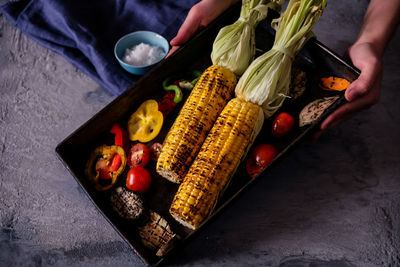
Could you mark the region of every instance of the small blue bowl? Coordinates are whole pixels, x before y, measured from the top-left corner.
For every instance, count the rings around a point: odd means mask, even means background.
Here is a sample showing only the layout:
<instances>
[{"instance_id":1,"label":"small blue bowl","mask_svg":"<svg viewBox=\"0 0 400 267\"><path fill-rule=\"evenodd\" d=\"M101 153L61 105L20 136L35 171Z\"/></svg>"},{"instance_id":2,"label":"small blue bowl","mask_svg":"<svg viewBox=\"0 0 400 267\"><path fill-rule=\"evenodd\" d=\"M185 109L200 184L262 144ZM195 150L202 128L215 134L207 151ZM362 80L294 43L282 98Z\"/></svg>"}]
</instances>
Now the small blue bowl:
<instances>
[{"instance_id":1,"label":"small blue bowl","mask_svg":"<svg viewBox=\"0 0 400 267\"><path fill-rule=\"evenodd\" d=\"M119 63L124 69L130 73L138 75L142 75L149 71L152 67L162 60L166 56L169 51L169 44L167 40L163 37L155 32L147 31L137 31L126 35L119 39L114 48L114 54ZM139 43L144 43L153 46L157 46L161 48L165 53L164 57L158 61L152 64L144 66L137 66L128 64L122 61L124 55L127 48L131 48L136 45L141 44Z\"/></svg>"}]
</instances>

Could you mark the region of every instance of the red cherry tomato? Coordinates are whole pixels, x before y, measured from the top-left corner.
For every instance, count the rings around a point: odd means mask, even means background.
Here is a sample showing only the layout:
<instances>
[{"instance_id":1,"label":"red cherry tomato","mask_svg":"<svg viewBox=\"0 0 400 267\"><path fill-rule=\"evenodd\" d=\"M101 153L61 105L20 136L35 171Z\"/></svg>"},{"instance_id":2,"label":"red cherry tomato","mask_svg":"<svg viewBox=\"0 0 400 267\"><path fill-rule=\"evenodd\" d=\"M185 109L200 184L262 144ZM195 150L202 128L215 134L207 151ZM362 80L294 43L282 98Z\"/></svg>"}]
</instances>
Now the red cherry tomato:
<instances>
[{"instance_id":1,"label":"red cherry tomato","mask_svg":"<svg viewBox=\"0 0 400 267\"><path fill-rule=\"evenodd\" d=\"M145 167L149 161L150 159L150 152L146 145L145 145L141 143L136 143L138 144L133 145L129 151L128 156L127 162L128 166L132 167L136 166Z\"/></svg>"},{"instance_id":2,"label":"red cherry tomato","mask_svg":"<svg viewBox=\"0 0 400 267\"><path fill-rule=\"evenodd\" d=\"M277 155L277 151L275 147L271 145L267 144L262 144L255 147L255 149L253 151L253 156L255 160L256 164L262 167L266 167L276 156Z\"/></svg>"},{"instance_id":3,"label":"red cherry tomato","mask_svg":"<svg viewBox=\"0 0 400 267\"><path fill-rule=\"evenodd\" d=\"M151 160L156 161L157 161L162 149L162 144L158 143L154 143L150 148L150 152Z\"/></svg>"},{"instance_id":4,"label":"red cherry tomato","mask_svg":"<svg viewBox=\"0 0 400 267\"><path fill-rule=\"evenodd\" d=\"M261 144L254 148L254 149L251 153L246 163L246 169L248 174L253 178L260 172L268 165L270 164L272 160L276 157L277 153L277 151L274 146L266 144Z\"/></svg>"},{"instance_id":5,"label":"red cherry tomato","mask_svg":"<svg viewBox=\"0 0 400 267\"><path fill-rule=\"evenodd\" d=\"M283 112L278 115L274 120L272 126L272 135L277 138L281 138L288 134L291 130L294 124L294 119L290 114Z\"/></svg>"},{"instance_id":6,"label":"red cherry tomato","mask_svg":"<svg viewBox=\"0 0 400 267\"><path fill-rule=\"evenodd\" d=\"M131 168L127 174L126 185L128 189L134 191L143 193L147 191L150 187L152 179L150 174L145 168L138 166L134 166L136 167Z\"/></svg>"}]
</instances>

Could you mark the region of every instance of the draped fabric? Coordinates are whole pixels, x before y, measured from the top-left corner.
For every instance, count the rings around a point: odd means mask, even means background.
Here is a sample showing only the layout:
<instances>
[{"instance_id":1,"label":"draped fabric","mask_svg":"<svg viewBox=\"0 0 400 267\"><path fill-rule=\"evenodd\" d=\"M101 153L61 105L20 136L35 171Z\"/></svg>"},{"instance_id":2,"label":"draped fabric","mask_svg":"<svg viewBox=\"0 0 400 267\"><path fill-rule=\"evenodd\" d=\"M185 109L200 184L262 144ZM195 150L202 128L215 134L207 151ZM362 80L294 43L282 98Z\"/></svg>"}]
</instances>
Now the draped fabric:
<instances>
[{"instance_id":1,"label":"draped fabric","mask_svg":"<svg viewBox=\"0 0 400 267\"><path fill-rule=\"evenodd\" d=\"M65 57L68 61L91 77L112 94L117 95L121 93L134 83L139 77L135 76L124 71L115 59L113 51L115 43L125 34L139 30L148 30L156 32L165 37L168 41L174 37L185 18L189 9L199 0L74 0L23 0L10 2L1 7L0 11L18 28L24 33L45 47Z\"/></svg>"}]
</instances>

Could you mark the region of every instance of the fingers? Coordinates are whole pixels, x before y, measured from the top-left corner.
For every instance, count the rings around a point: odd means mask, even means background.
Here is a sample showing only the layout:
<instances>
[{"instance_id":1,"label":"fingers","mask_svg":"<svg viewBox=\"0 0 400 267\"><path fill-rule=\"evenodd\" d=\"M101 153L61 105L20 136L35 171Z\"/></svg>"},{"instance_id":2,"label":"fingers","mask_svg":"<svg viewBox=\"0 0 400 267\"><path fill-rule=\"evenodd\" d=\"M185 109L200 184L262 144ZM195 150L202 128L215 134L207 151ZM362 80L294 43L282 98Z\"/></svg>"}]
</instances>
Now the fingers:
<instances>
[{"instance_id":1,"label":"fingers","mask_svg":"<svg viewBox=\"0 0 400 267\"><path fill-rule=\"evenodd\" d=\"M336 110L323 121L320 127L321 130L328 130L339 124L339 123L348 118L353 114L360 109L362 109L363 103L362 105L363 99L358 99L360 100L356 100L353 102L344 104Z\"/></svg>"},{"instance_id":2,"label":"fingers","mask_svg":"<svg viewBox=\"0 0 400 267\"><path fill-rule=\"evenodd\" d=\"M379 99L379 95L380 77L378 79L375 83L374 87L372 89L366 96L358 98L350 102L344 104L336 110L323 121L320 126L320 129L313 134L312 139L313 142L316 142L319 137L323 134L330 129L335 127L344 121L350 118L354 115L361 110L366 109L377 103Z\"/></svg>"},{"instance_id":3,"label":"fingers","mask_svg":"<svg viewBox=\"0 0 400 267\"><path fill-rule=\"evenodd\" d=\"M176 53L174 52L180 48L180 46L173 46L168 53L166 57L169 57L171 54Z\"/></svg>"},{"instance_id":4,"label":"fingers","mask_svg":"<svg viewBox=\"0 0 400 267\"><path fill-rule=\"evenodd\" d=\"M367 59L364 59L360 62L356 61L355 64L361 71L361 73L357 80L351 83L345 93L345 96L348 101L351 101L362 96L367 94L371 89L380 75L381 73L381 64L376 57L371 56Z\"/></svg>"},{"instance_id":5,"label":"fingers","mask_svg":"<svg viewBox=\"0 0 400 267\"><path fill-rule=\"evenodd\" d=\"M207 26L210 22L221 14L225 10L231 5L239 0L223 1L217 1L213 0L211 1L207 1L203 0L198 3L191 8L184 22L180 28L176 36L170 42L172 47L171 51L168 55L172 54L178 48L173 48L178 47L182 45L188 41L201 27Z\"/></svg>"},{"instance_id":6,"label":"fingers","mask_svg":"<svg viewBox=\"0 0 400 267\"><path fill-rule=\"evenodd\" d=\"M199 29L201 21L195 7L193 7L189 12L184 22L180 28L175 38L173 38L170 42L171 46L177 46L181 45L189 40L191 36L193 36L195 32Z\"/></svg>"},{"instance_id":7,"label":"fingers","mask_svg":"<svg viewBox=\"0 0 400 267\"><path fill-rule=\"evenodd\" d=\"M330 129L335 127L344 121L348 119L356 113L356 111L351 108L351 103L346 103L335 111L330 115L321 123L320 128L320 129L315 132L312 136L311 138L314 143L320 138L320 136L327 132Z\"/></svg>"},{"instance_id":8,"label":"fingers","mask_svg":"<svg viewBox=\"0 0 400 267\"><path fill-rule=\"evenodd\" d=\"M321 130L327 130L332 128L336 126L345 120L349 118L359 111L370 107L374 104L378 102L379 98L379 89L377 84L366 96L356 99L343 105L336 110L323 121L320 127Z\"/></svg>"},{"instance_id":9,"label":"fingers","mask_svg":"<svg viewBox=\"0 0 400 267\"><path fill-rule=\"evenodd\" d=\"M366 65L358 79L353 82L348 88L346 91L345 96L348 101L351 101L357 98L366 94L372 87L375 81L377 75L377 71L375 67L375 65Z\"/></svg>"},{"instance_id":10,"label":"fingers","mask_svg":"<svg viewBox=\"0 0 400 267\"><path fill-rule=\"evenodd\" d=\"M340 107L336 110L323 121L320 127L321 130L325 131L330 129L338 125L339 124L343 121L351 117L354 113L360 109L359 107L360 103L347 103Z\"/></svg>"},{"instance_id":11,"label":"fingers","mask_svg":"<svg viewBox=\"0 0 400 267\"><path fill-rule=\"evenodd\" d=\"M378 55L372 46L368 43L362 43L351 46L347 51L347 55L351 60L355 66L361 70L361 73L357 80L356 80L350 84L345 93L345 97L349 102L341 106L325 119L322 123L319 130L314 134L313 139L314 141L320 137L323 133L339 124L352 116L357 112L363 109L365 109L377 103L379 99L380 90L380 86L382 78L382 64Z\"/></svg>"}]
</instances>

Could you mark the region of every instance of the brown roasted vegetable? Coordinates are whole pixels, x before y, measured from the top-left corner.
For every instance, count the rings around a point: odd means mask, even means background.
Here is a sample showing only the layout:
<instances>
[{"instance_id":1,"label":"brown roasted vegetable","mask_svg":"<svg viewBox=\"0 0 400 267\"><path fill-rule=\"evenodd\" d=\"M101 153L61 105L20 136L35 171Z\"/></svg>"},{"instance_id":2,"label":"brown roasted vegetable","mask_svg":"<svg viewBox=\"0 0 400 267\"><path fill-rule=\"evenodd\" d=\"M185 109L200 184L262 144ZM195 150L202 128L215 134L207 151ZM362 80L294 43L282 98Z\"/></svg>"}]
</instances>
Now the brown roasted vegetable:
<instances>
[{"instance_id":1,"label":"brown roasted vegetable","mask_svg":"<svg viewBox=\"0 0 400 267\"><path fill-rule=\"evenodd\" d=\"M171 229L167 221L158 214L156 212L150 211L149 221L143 226L139 228L139 234L142 240L143 244L151 250L156 251L156 255L160 257L166 254L169 250L173 248L174 245L178 238L178 237Z\"/></svg>"},{"instance_id":2,"label":"brown roasted vegetable","mask_svg":"<svg viewBox=\"0 0 400 267\"><path fill-rule=\"evenodd\" d=\"M111 199L112 207L118 214L122 218L130 220L134 220L138 218L142 215L144 208L143 201L140 196L133 192L128 190L123 187L117 187L112 193L110 199Z\"/></svg>"},{"instance_id":3,"label":"brown roasted vegetable","mask_svg":"<svg viewBox=\"0 0 400 267\"><path fill-rule=\"evenodd\" d=\"M96 148L91 154L85 168L85 173L88 179L94 183L96 189L100 191L104 191L109 189L116 183L117 179L124 169L126 164L126 158L124 150L122 147L114 145L110 146L103 145Z\"/></svg>"},{"instance_id":4,"label":"brown roasted vegetable","mask_svg":"<svg viewBox=\"0 0 400 267\"><path fill-rule=\"evenodd\" d=\"M332 91L342 91L346 89L347 89L350 84L351 83L347 80L346 79L332 76L328 77L324 77L320 79L319 87L323 89L323 90Z\"/></svg>"},{"instance_id":5,"label":"brown roasted vegetable","mask_svg":"<svg viewBox=\"0 0 400 267\"><path fill-rule=\"evenodd\" d=\"M306 90L307 78L306 72L305 72L298 68L293 68L291 76L291 80L289 92L289 96L294 99L296 99L302 95L305 91Z\"/></svg>"},{"instance_id":6,"label":"brown roasted vegetable","mask_svg":"<svg viewBox=\"0 0 400 267\"><path fill-rule=\"evenodd\" d=\"M339 97L340 96L335 96L331 97L327 97L320 99L318 99L310 103L303 108L299 115L299 126L302 127L306 125L310 124L317 120L329 106L335 102Z\"/></svg>"}]
</instances>

